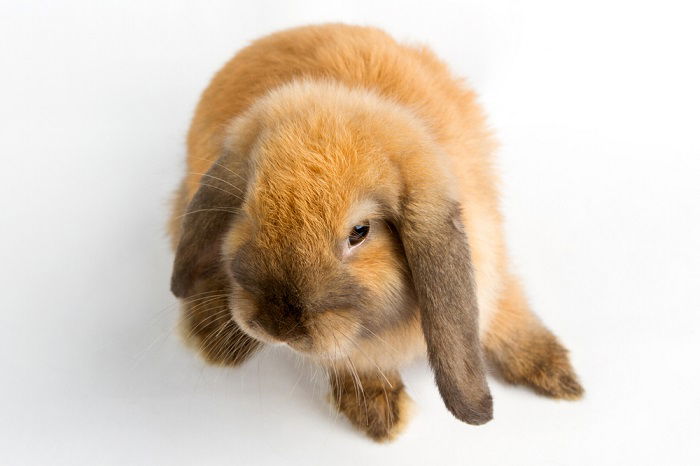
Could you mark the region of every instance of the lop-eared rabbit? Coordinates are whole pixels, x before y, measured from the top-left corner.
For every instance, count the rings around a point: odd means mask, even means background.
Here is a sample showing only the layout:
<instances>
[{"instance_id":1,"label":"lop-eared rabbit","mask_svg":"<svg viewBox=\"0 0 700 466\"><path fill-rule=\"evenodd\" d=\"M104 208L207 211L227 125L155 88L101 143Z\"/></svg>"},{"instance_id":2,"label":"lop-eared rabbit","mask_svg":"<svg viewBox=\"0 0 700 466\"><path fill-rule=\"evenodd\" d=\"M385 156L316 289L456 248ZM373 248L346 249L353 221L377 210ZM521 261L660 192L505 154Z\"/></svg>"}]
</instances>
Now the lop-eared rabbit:
<instances>
[{"instance_id":1,"label":"lop-eared rabbit","mask_svg":"<svg viewBox=\"0 0 700 466\"><path fill-rule=\"evenodd\" d=\"M495 145L473 91L465 87L429 49L402 45L378 29L340 25L322 25L285 30L255 41L235 55L214 77L198 104L187 141L187 173L176 196L169 229L176 252L171 291L182 301L182 332L209 362L231 366L239 365L265 344L284 344L323 367L328 375L332 402L356 427L378 441L394 438L406 423L411 403L398 371L402 364L426 353L445 406L458 419L477 426L492 419L492 400L485 376L487 362L506 381L531 387L537 392L554 398L577 399L583 392L563 346L532 312L508 263L492 157Z\"/></svg>"}]
</instances>

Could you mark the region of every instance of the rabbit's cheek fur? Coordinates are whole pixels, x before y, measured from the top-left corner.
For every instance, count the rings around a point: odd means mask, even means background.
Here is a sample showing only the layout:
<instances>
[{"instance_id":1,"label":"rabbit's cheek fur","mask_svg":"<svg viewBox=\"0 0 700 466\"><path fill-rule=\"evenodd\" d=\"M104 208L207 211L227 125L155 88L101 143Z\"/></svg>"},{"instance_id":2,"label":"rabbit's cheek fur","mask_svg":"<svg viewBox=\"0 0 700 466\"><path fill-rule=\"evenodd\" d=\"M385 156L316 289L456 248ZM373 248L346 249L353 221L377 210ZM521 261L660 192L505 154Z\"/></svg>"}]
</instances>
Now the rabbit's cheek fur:
<instances>
[{"instance_id":1,"label":"rabbit's cheek fur","mask_svg":"<svg viewBox=\"0 0 700 466\"><path fill-rule=\"evenodd\" d=\"M362 324L367 328L367 332L377 334L402 325L415 311L413 291L408 283L409 273L400 249L400 245L395 237L391 236L387 228L382 224L375 227L374 236L349 264L349 272L373 297L373 312L364 315Z\"/></svg>"},{"instance_id":2,"label":"rabbit's cheek fur","mask_svg":"<svg viewBox=\"0 0 700 466\"><path fill-rule=\"evenodd\" d=\"M257 313L255 306L253 297L239 285L234 282L232 287L231 312L233 319L242 330L252 337L263 342L273 344L280 343L262 329L254 319Z\"/></svg>"}]
</instances>

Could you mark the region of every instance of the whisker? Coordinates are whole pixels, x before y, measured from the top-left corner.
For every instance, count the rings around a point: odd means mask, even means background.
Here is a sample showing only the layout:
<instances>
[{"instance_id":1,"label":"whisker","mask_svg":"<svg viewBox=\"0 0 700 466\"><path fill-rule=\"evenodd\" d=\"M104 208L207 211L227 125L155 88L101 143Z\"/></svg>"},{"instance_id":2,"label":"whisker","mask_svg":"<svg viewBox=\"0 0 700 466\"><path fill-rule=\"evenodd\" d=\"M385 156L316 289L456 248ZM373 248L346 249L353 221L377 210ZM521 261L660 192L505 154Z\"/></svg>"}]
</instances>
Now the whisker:
<instances>
[{"instance_id":1,"label":"whisker","mask_svg":"<svg viewBox=\"0 0 700 466\"><path fill-rule=\"evenodd\" d=\"M364 325L360 322L354 320L349 317L342 314L342 313L338 313L334 315L345 319L349 322L353 324L359 325L360 327L368 332L381 342L386 345L388 349L398 354L398 350L395 348L380 336Z\"/></svg>"},{"instance_id":2,"label":"whisker","mask_svg":"<svg viewBox=\"0 0 700 466\"><path fill-rule=\"evenodd\" d=\"M225 317L229 310L228 305L224 305L210 309L212 311L216 311L196 323L195 326L190 329L188 336L194 336L198 330L203 329L207 323L211 324L222 318L220 317Z\"/></svg>"},{"instance_id":3,"label":"whisker","mask_svg":"<svg viewBox=\"0 0 700 466\"><path fill-rule=\"evenodd\" d=\"M174 218L179 219L188 215L196 213L211 211L226 212L224 213L236 214L243 210L239 208L225 208L214 208L198 209L191 211L186 212Z\"/></svg>"},{"instance_id":4,"label":"whisker","mask_svg":"<svg viewBox=\"0 0 700 466\"><path fill-rule=\"evenodd\" d=\"M154 324L156 320L162 317L166 312L171 310L174 308L183 304L186 304L197 301L201 299L205 299L209 296L200 296L205 294L214 293L220 293L225 290L213 290L194 294L187 298L179 299L172 303L156 311L151 318L150 324Z\"/></svg>"},{"instance_id":5,"label":"whisker","mask_svg":"<svg viewBox=\"0 0 700 466\"><path fill-rule=\"evenodd\" d=\"M138 358L134 362L133 367L136 367L159 342L164 342L180 325L180 321L178 320L175 325L171 327L157 336L145 347ZM204 296L190 301L192 302L197 301L204 301L194 306L196 307L214 300L215 298L211 296ZM159 314L163 314L167 310L173 306L171 305L160 311ZM178 302L173 305L179 304ZM158 317L154 317L155 320Z\"/></svg>"},{"instance_id":6,"label":"whisker","mask_svg":"<svg viewBox=\"0 0 700 466\"><path fill-rule=\"evenodd\" d=\"M203 160L209 162L226 170L235 176L239 177L242 181L247 182L241 175L235 172L229 168L215 161L212 161L206 158L200 157L191 157L194 159Z\"/></svg>"},{"instance_id":7,"label":"whisker","mask_svg":"<svg viewBox=\"0 0 700 466\"><path fill-rule=\"evenodd\" d=\"M244 194L243 190L239 187L222 178L217 177L206 173L191 172L188 174L193 175L197 175L199 176L211 178L222 182L237 190L240 194Z\"/></svg>"},{"instance_id":8,"label":"whisker","mask_svg":"<svg viewBox=\"0 0 700 466\"><path fill-rule=\"evenodd\" d=\"M345 339L357 349L366 359L372 363L380 374L391 388L393 388L393 386L384 373L373 358L369 357L362 349L359 345L350 338L342 331L336 328L335 331L336 331L345 337Z\"/></svg>"},{"instance_id":9,"label":"whisker","mask_svg":"<svg viewBox=\"0 0 700 466\"><path fill-rule=\"evenodd\" d=\"M227 321L220 325L218 330L212 330L206 338L202 342L200 346L203 351L211 349L215 349L218 345L221 342L216 340L220 335L222 331L226 329L226 324L229 322ZM216 347L210 347L210 345L217 345Z\"/></svg>"},{"instance_id":10,"label":"whisker","mask_svg":"<svg viewBox=\"0 0 700 466\"><path fill-rule=\"evenodd\" d=\"M212 188L224 192L224 193L234 197L235 199L239 200L241 199L239 195L231 192L220 187L211 184L205 183L200 181L199 184L202 186Z\"/></svg>"}]
</instances>

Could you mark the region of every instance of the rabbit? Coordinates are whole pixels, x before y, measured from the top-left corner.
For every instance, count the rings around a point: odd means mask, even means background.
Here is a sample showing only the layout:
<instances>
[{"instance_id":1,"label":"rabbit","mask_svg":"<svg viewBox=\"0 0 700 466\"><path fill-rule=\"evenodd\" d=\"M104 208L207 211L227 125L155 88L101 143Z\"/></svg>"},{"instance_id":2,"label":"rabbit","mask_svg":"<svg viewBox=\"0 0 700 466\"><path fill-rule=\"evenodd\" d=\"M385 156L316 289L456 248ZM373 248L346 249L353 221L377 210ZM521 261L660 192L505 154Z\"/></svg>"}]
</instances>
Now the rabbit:
<instances>
[{"instance_id":1,"label":"rabbit","mask_svg":"<svg viewBox=\"0 0 700 466\"><path fill-rule=\"evenodd\" d=\"M507 382L524 385L552 398L577 399L584 393L563 346L531 311L519 282L508 263L492 157L496 146L474 92L464 86L428 48L402 45L377 28L330 24L283 30L253 42L232 58L214 77L197 106L187 140L187 174L176 194L169 228L175 253L171 289L182 304L182 333L209 363L234 366L244 362L263 345L285 345L317 364L327 372L332 403L357 428L376 441L392 440L405 428L413 406L402 382L399 367L426 353L444 405L459 421L480 426L493 418L492 398L486 378L487 364Z\"/></svg>"}]
</instances>

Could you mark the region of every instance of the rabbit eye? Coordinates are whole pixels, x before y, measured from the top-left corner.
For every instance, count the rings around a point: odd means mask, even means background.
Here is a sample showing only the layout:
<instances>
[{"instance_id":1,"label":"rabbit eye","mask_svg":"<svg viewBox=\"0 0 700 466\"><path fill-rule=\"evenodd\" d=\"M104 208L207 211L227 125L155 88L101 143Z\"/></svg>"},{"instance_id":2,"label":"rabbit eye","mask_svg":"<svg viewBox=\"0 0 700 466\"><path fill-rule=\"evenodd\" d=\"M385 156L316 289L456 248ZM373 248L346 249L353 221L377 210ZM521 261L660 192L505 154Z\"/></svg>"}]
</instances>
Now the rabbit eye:
<instances>
[{"instance_id":1,"label":"rabbit eye","mask_svg":"<svg viewBox=\"0 0 700 466\"><path fill-rule=\"evenodd\" d=\"M369 232L370 228L369 222L367 220L361 224L353 226L350 234L348 237L348 242L350 247L356 246L362 242L367 236Z\"/></svg>"}]
</instances>

